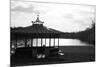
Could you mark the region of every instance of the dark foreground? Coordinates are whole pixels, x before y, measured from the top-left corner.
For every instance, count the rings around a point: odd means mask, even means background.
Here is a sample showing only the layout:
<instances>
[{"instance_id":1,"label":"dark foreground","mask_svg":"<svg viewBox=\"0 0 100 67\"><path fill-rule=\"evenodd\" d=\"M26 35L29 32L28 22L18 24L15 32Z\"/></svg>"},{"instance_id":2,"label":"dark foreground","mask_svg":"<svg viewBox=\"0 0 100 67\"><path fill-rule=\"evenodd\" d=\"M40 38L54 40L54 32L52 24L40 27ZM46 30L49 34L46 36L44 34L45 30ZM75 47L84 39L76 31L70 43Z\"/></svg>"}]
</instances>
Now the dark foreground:
<instances>
[{"instance_id":1,"label":"dark foreground","mask_svg":"<svg viewBox=\"0 0 100 67\"><path fill-rule=\"evenodd\" d=\"M64 53L66 55L62 56L54 57L50 57L43 59L28 58L26 57L17 57L11 56L11 66L22 66L35 65L50 64L64 63L68 63L81 62L86 62L95 61L95 47L93 46L60 46L60 48Z\"/></svg>"}]
</instances>

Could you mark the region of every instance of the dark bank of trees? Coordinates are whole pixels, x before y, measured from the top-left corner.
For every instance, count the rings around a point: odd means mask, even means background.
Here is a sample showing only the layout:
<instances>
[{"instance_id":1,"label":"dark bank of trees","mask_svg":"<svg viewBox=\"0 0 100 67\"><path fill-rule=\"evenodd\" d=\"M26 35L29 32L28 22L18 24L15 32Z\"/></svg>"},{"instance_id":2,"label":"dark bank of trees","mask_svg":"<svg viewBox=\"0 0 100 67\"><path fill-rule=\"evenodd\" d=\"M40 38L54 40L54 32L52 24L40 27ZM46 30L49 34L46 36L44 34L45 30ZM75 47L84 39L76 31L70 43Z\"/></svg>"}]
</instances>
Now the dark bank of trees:
<instances>
[{"instance_id":1,"label":"dark bank of trees","mask_svg":"<svg viewBox=\"0 0 100 67\"><path fill-rule=\"evenodd\" d=\"M95 46L95 24L93 24L91 29L88 29L84 31L80 32L76 34L77 38L90 44L94 44Z\"/></svg>"},{"instance_id":2,"label":"dark bank of trees","mask_svg":"<svg viewBox=\"0 0 100 67\"><path fill-rule=\"evenodd\" d=\"M92 24L92 28L89 28L84 31L82 31L75 33L67 33L67 32L60 36L61 38L65 38L78 39L82 41L87 42L87 43L95 45L95 24Z\"/></svg>"},{"instance_id":3,"label":"dark bank of trees","mask_svg":"<svg viewBox=\"0 0 100 67\"><path fill-rule=\"evenodd\" d=\"M24 27L10 27L10 31L23 28Z\"/></svg>"}]
</instances>

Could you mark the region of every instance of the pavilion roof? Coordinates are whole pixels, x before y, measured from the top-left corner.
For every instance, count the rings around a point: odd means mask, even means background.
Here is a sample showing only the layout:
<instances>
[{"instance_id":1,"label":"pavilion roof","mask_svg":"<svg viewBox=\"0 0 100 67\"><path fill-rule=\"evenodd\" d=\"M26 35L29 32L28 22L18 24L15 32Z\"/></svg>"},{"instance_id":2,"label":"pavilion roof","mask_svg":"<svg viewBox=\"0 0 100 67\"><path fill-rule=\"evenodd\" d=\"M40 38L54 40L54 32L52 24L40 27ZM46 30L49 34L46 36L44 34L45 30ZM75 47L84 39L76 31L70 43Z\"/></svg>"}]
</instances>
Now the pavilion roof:
<instances>
[{"instance_id":1,"label":"pavilion roof","mask_svg":"<svg viewBox=\"0 0 100 67\"><path fill-rule=\"evenodd\" d=\"M43 33L56 33L54 34L63 33L60 31L49 28L45 27L46 26L42 26L36 25L38 26L32 25L31 26L23 27L21 27L11 30L11 33L21 33L25 34L26 33L33 34L37 33L35 34L40 33L40 34Z\"/></svg>"}]
</instances>

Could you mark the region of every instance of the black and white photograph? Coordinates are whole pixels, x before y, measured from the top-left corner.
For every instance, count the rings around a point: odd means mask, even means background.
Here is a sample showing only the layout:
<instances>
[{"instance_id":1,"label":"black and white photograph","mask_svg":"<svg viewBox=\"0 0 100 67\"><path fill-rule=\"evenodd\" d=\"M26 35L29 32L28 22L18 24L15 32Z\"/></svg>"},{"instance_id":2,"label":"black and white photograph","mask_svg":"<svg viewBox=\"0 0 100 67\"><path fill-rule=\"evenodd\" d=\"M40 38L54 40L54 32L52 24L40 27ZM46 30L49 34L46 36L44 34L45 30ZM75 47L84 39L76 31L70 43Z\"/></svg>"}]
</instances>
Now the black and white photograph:
<instances>
[{"instance_id":1,"label":"black and white photograph","mask_svg":"<svg viewBox=\"0 0 100 67\"><path fill-rule=\"evenodd\" d=\"M18 0L10 0L10 66L13 67L29 66L40 65L56 64L69 63L89 62L95 62L95 26L96 22L95 17L96 11L96 7L95 5L81 4L67 3L49 2L34 1Z\"/></svg>"}]
</instances>

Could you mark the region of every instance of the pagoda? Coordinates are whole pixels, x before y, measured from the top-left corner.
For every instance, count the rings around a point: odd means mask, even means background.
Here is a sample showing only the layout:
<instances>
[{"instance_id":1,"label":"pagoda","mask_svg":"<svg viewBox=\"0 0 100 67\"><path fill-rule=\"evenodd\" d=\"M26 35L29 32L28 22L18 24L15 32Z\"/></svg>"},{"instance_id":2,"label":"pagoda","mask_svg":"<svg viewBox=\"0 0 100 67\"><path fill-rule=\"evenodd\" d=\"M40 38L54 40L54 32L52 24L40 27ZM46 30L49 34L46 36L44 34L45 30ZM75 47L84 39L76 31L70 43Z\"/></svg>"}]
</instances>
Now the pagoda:
<instances>
[{"instance_id":1,"label":"pagoda","mask_svg":"<svg viewBox=\"0 0 100 67\"><path fill-rule=\"evenodd\" d=\"M50 54L50 50L54 48L55 50L55 48L59 51L59 37L62 32L52 29L48 28L43 25L44 22L40 21L39 16L40 15L37 15L37 19L34 21L32 21L32 25L25 27L18 28L11 30L11 49L13 49L12 45L13 47L14 45L14 49L18 54L18 50L21 49L29 49L32 51L28 52L24 52L27 53L31 53L31 55L33 50L35 54L34 53L35 57L37 55L37 51L44 46L42 45L46 45L45 46L47 50L48 51L49 51L49 53L47 53L47 55L51 55ZM21 41L19 40L23 41L23 45L25 46L21 47L19 47L17 46L22 44L17 42ZM36 46L34 46L33 42L35 38L36 40ZM57 40L58 43L56 47L55 42L56 44L55 38L58 39L58 42ZM38 42L40 41L37 39L41 39L41 46L37 46L40 44ZM51 46L51 37L53 40L53 46ZM47 44L47 39L49 39L49 46L47 46L46 42ZM45 39L45 43L43 44L43 39ZM28 55L30 54L26 54L24 55Z\"/></svg>"}]
</instances>

